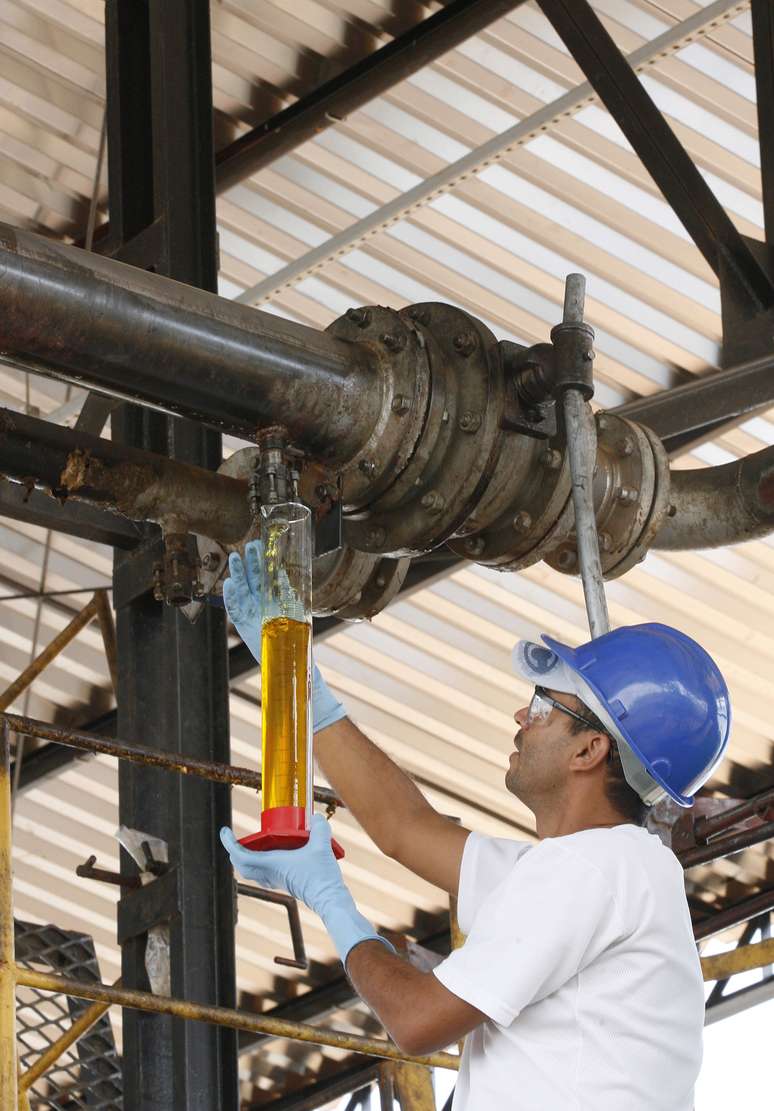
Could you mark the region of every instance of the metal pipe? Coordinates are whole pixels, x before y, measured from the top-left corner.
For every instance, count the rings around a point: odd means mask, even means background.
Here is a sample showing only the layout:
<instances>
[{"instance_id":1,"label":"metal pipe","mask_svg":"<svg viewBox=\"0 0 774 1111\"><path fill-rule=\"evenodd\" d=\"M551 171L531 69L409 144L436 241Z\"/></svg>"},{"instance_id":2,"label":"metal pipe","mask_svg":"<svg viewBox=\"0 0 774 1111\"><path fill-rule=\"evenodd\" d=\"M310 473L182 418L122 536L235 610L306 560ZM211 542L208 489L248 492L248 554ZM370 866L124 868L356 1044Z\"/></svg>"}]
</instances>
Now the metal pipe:
<instances>
[{"instance_id":1,"label":"metal pipe","mask_svg":"<svg viewBox=\"0 0 774 1111\"><path fill-rule=\"evenodd\" d=\"M737 948L729 952L710 957L702 958L701 962L703 976L705 981L725 979L738 973L765 967L774 961L774 939L768 939L763 941Z\"/></svg>"},{"instance_id":2,"label":"metal pipe","mask_svg":"<svg viewBox=\"0 0 774 1111\"><path fill-rule=\"evenodd\" d=\"M9 730L4 722L0 728L0 1090L8 1107L15 1108L18 1101L17 1086L14 931L12 877L12 826Z\"/></svg>"},{"instance_id":3,"label":"metal pipe","mask_svg":"<svg viewBox=\"0 0 774 1111\"><path fill-rule=\"evenodd\" d=\"M575 527L578 556L590 631L593 639L609 632L609 619L605 595L593 496L593 478L597 452L595 420L580 389L567 387L562 394L568 451L572 481L572 497L575 516ZM585 299L585 278L579 274L570 274L566 280L563 320L563 325L582 325Z\"/></svg>"},{"instance_id":4,"label":"metal pipe","mask_svg":"<svg viewBox=\"0 0 774 1111\"><path fill-rule=\"evenodd\" d=\"M5 409L0 409L0 472L20 481L34 481L60 498L73 497L107 505L135 521L151 520L162 524L183 521L188 529L226 543L236 543L246 534L250 523L247 482L83 433Z\"/></svg>"},{"instance_id":5,"label":"metal pipe","mask_svg":"<svg viewBox=\"0 0 774 1111\"><path fill-rule=\"evenodd\" d=\"M695 940L700 941L733 927L774 909L774 890L767 890L726 909L715 912L706 919L696 924L693 931Z\"/></svg>"},{"instance_id":6,"label":"metal pipe","mask_svg":"<svg viewBox=\"0 0 774 1111\"><path fill-rule=\"evenodd\" d=\"M0 353L37 372L125 400L138 401L172 415L185 416L252 441L260 427L279 423L287 428L293 442L323 460L340 463L352 459L368 439L382 411L387 377L376 374L376 357L361 344L347 344L325 333L144 271L0 223Z\"/></svg>"},{"instance_id":7,"label":"metal pipe","mask_svg":"<svg viewBox=\"0 0 774 1111\"><path fill-rule=\"evenodd\" d=\"M670 510L666 523L653 539L652 548L664 550L690 550L723 546L767 535L774 530L774 447L766 447L759 452L720 466L691 470L671 470Z\"/></svg>"},{"instance_id":8,"label":"metal pipe","mask_svg":"<svg viewBox=\"0 0 774 1111\"><path fill-rule=\"evenodd\" d=\"M719 860L741 850L755 845L774 837L774 821L770 821L754 828L718 838L706 846L698 847L679 854L678 858L684 869L687 869Z\"/></svg>"},{"instance_id":9,"label":"metal pipe","mask_svg":"<svg viewBox=\"0 0 774 1111\"><path fill-rule=\"evenodd\" d=\"M79 1016L62 1035L45 1050L26 1071L19 1076L18 1083L20 1095L25 1092L74 1044L94 1026L110 1007L110 1002L96 1002ZM116 988L121 986L120 977L112 986Z\"/></svg>"},{"instance_id":10,"label":"metal pipe","mask_svg":"<svg viewBox=\"0 0 774 1111\"><path fill-rule=\"evenodd\" d=\"M357 1052L367 1055L394 1060L406 1060L425 1065L455 1070L459 1069L459 1059L453 1055L441 1052L419 1057L406 1057L393 1043L280 1019L274 1019L231 1008L199 1004L145 992L78 980L15 966L15 978L18 985L59 993L79 998L105 1002L156 1014L166 1014L185 1019L207 1022L236 1029Z\"/></svg>"},{"instance_id":11,"label":"metal pipe","mask_svg":"<svg viewBox=\"0 0 774 1111\"><path fill-rule=\"evenodd\" d=\"M88 603L48 645L0 696L0 712L5 711L16 699L64 649L97 614L97 604L95 596Z\"/></svg>"},{"instance_id":12,"label":"metal pipe","mask_svg":"<svg viewBox=\"0 0 774 1111\"><path fill-rule=\"evenodd\" d=\"M3 719L14 732L51 741L84 751L100 753L134 763L158 767L167 771L196 776L213 781L261 789L262 777L260 772L245 768L166 752L91 733L82 733L18 715L2 714ZM316 801L338 807L345 806L331 789L320 787L314 787L314 797Z\"/></svg>"},{"instance_id":13,"label":"metal pipe","mask_svg":"<svg viewBox=\"0 0 774 1111\"><path fill-rule=\"evenodd\" d=\"M695 823L693 833L697 842L707 842L714 836L730 828L751 817L761 817L768 811L774 809L774 788L771 788L725 811L698 819Z\"/></svg>"}]
</instances>

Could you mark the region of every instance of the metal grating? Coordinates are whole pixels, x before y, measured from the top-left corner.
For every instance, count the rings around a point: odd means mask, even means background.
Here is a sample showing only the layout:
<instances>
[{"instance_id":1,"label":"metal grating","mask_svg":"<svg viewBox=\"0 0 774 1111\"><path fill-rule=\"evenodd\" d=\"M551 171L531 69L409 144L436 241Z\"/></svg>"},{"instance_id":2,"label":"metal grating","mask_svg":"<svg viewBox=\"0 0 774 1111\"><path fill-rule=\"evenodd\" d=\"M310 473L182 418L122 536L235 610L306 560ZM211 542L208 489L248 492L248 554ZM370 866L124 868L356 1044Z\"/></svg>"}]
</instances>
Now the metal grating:
<instances>
[{"instance_id":1,"label":"metal grating","mask_svg":"<svg viewBox=\"0 0 774 1111\"><path fill-rule=\"evenodd\" d=\"M71 1111L82 1108L92 1111L123 1111L121 1068L108 1012L62 1056L29 1090L31 1110L49 1108L53 1111ZM88 935L64 930L52 925L42 926L16 919L15 924L16 957L18 965L42 971L51 972L81 980L99 982L100 973L92 939ZM17 990L17 1039L21 1072L33 1065L41 1053L60 1038L91 1004L86 1001L20 986Z\"/></svg>"}]
</instances>

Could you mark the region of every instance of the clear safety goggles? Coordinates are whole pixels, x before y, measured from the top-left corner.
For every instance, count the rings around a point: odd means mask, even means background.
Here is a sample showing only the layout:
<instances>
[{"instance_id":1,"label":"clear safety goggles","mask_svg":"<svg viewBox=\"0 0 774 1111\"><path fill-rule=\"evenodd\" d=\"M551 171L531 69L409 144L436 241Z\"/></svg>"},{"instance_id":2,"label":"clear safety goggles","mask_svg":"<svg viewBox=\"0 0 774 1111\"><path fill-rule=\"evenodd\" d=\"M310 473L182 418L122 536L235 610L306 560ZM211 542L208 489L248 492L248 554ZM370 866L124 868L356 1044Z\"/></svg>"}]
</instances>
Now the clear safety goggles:
<instances>
[{"instance_id":1,"label":"clear safety goggles","mask_svg":"<svg viewBox=\"0 0 774 1111\"><path fill-rule=\"evenodd\" d=\"M537 722L542 723L546 721L551 713L555 709L579 721L591 729L598 729L598 725L551 697L543 687L537 686L528 707L526 721L527 725Z\"/></svg>"}]
</instances>

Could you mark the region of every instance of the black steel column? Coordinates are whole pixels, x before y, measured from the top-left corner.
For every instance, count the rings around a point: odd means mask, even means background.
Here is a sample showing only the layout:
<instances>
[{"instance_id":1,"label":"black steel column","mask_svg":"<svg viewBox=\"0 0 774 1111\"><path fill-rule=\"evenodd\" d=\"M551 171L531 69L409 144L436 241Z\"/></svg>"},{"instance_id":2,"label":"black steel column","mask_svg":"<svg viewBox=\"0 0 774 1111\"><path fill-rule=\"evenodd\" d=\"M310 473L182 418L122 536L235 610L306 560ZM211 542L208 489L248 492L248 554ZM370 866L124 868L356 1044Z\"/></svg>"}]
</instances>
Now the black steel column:
<instances>
[{"instance_id":1,"label":"black steel column","mask_svg":"<svg viewBox=\"0 0 774 1111\"><path fill-rule=\"evenodd\" d=\"M111 245L118 258L214 292L217 278L209 9L207 0L107 0L107 36ZM122 974L126 986L148 987L145 964L147 934L141 926L169 922L171 994L184 999L234 1006L235 998L233 887L229 867L217 840L217 827L231 820L228 788L124 764L119 774L121 823L164 839L168 843L170 874L123 899L118 923L123 938ZM118 733L169 750L221 761L229 761L227 659L224 615L208 607L194 627L174 609L156 603L148 589L151 556L116 553L116 585L119 674ZM124 1015L124 1081L126 1111L235 1111L238 1101L235 1033L222 1028L125 1010ZM217 467L221 458L220 437L198 425L124 405L113 417L113 436L119 441L202 466ZM121 869L135 868L125 855Z\"/></svg>"},{"instance_id":2,"label":"black steel column","mask_svg":"<svg viewBox=\"0 0 774 1111\"><path fill-rule=\"evenodd\" d=\"M759 142L761 161L762 193L766 240L769 245L774 245L774 6L770 0L752 0L752 14Z\"/></svg>"}]
</instances>

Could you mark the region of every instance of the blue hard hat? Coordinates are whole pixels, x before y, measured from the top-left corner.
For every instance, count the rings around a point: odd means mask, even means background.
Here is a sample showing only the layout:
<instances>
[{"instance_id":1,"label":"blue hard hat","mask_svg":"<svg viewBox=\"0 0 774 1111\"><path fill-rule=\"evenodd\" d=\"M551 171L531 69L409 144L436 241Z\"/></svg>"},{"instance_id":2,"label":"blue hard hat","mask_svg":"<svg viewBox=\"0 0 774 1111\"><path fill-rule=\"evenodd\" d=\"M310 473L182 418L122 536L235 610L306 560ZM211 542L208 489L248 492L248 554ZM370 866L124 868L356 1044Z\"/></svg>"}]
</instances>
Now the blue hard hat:
<instances>
[{"instance_id":1,"label":"blue hard hat","mask_svg":"<svg viewBox=\"0 0 774 1111\"><path fill-rule=\"evenodd\" d=\"M619 735L655 783L681 806L692 806L694 793L708 779L721 759L728 744L731 720L730 700L727 685L714 661L696 641L674 628L656 622L618 628L574 649L545 635L541 638L579 681L578 695L583 698L580 688L585 687L595 696L588 701L599 704Z\"/></svg>"}]
</instances>

